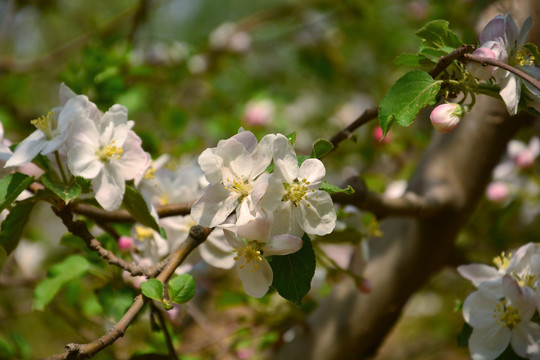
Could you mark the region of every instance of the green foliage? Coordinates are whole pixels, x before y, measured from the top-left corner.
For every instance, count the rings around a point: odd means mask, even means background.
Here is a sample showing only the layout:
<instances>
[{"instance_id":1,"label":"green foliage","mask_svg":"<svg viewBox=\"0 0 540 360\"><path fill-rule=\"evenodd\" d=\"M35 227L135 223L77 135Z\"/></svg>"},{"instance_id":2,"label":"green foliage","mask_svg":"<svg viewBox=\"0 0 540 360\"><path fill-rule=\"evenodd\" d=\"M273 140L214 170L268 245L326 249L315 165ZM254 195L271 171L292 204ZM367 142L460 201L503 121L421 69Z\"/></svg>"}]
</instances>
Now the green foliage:
<instances>
[{"instance_id":1,"label":"green foliage","mask_svg":"<svg viewBox=\"0 0 540 360\"><path fill-rule=\"evenodd\" d=\"M132 287L126 287L116 288L108 284L107 286L100 288L97 297L105 315L106 316L115 320L116 321L120 320L128 308L132 305L134 297L137 295Z\"/></svg>"},{"instance_id":2,"label":"green foliage","mask_svg":"<svg viewBox=\"0 0 540 360\"><path fill-rule=\"evenodd\" d=\"M402 126L409 126L414 120L419 111L426 106L436 103L436 98L441 86L441 81L433 80L431 76L424 71L414 70L407 73L397 81L387 94L381 103L379 109L379 119L384 134L386 134L395 121Z\"/></svg>"},{"instance_id":3,"label":"green foliage","mask_svg":"<svg viewBox=\"0 0 540 360\"><path fill-rule=\"evenodd\" d=\"M71 255L60 263L56 264L51 268L48 276L38 284L34 292L33 309L42 311L53 299L60 290L65 284L86 274L90 268L90 263L83 257L79 255Z\"/></svg>"},{"instance_id":4,"label":"green foliage","mask_svg":"<svg viewBox=\"0 0 540 360\"><path fill-rule=\"evenodd\" d=\"M81 195L82 189L81 185L75 181L72 185L67 185L57 181L53 180L50 175L46 173L40 177L41 181L46 188L50 190L62 199L65 203L69 203L70 201L75 199Z\"/></svg>"},{"instance_id":5,"label":"green foliage","mask_svg":"<svg viewBox=\"0 0 540 360\"><path fill-rule=\"evenodd\" d=\"M22 174L17 172L17 173L10 174L0 179L0 211L4 210L12 204L17 198L33 181L33 177Z\"/></svg>"},{"instance_id":6,"label":"green foliage","mask_svg":"<svg viewBox=\"0 0 540 360\"><path fill-rule=\"evenodd\" d=\"M159 226L154 218L151 214L145 201L141 194L134 188L127 185L125 191L123 202L124 206L137 222L153 229L156 231L160 232Z\"/></svg>"},{"instance_id":7,"label":"green foliage","mask_svg":"<svg viewBox=\"0 0 540 360\"><path fill-rule=\"evenodd\" d=\"M355 192L353 188L349 185L344 189L338 187L324 180L321 185L319 189L324 191L330 194L330 195L338 193L353 194Z\"/></svg>"},{"instance_id":8,"label":"green foliage","mask_svg":"<svg viewBox=\"0 0 540 360\"><path fill-rule=\"evenodd\" d=\"M142 282L141 287L142 294L151 299L156 300L161 302L162 301L163 293L163 285L160 280L156 279L149 279L143 283Z\"/></svg>"},{"instance_id":9,"label":"green foliage","mask_svg":"<svg viewBox=\"0 0 540 360\"><path fill-rule=\"evenodd\" d=\"M17 246L23 233L25 227L29 219L30 214L33 208L35 203L31 201L18 203L14 206L1 224L0 233L0 245L5 251L9 255Z\"/></svg>"},{"instance_id":10,"label":"green foliage","mask_svg":"<svg viewBox=\"0 0 540 360\"><path fill-rule=\"evenodd\" d=\"M173 277L168 283L169 295L172 302L175 303L180 304L188 302L195 294L195 283L193 277L189 274L183 274Z\"/></svg>"},{"instance_id":11,"label":"green foliage","mask_svg":"<svg viewBox=\"0 0 540 360\"><path fill-rule=\"evenodd\" d=\"M302 248L298 251L294 253L280 256L276 255L272 256L270 264L272 268L274 276L272 285L282 297L290 301L299 307L302 303L302 300L311 288L311 281L314 275L316 264L315 254L310 240L308 236L304 234L302 238L303 242Z\"/></svg>"},{"instance_id":12,"label":"green foliage","mask_svg":"<svg viewBox=\"0 0 540 360\"><path fill-rule=\"evenodd\" d=\"M331 152L334 148L333 144L329 141L321 138L316 140L315 141L312 146L312 150L311 157L314 158L321 158Z\"/></svg>"},{"instance_id":13,"label":"green foliage","mask_svg":"<svg viewBox=\"0 0 540 360\"><path fill-rule=\"evenodd\" d=\"M462 42L457 35L448 28L449 22L445 20L435 20L428 23L416 32L416 35L422 39L422 48L431 48L443 50L445 53L449 53L461 45L462 45Z\"/></svg>"}]
</instances>

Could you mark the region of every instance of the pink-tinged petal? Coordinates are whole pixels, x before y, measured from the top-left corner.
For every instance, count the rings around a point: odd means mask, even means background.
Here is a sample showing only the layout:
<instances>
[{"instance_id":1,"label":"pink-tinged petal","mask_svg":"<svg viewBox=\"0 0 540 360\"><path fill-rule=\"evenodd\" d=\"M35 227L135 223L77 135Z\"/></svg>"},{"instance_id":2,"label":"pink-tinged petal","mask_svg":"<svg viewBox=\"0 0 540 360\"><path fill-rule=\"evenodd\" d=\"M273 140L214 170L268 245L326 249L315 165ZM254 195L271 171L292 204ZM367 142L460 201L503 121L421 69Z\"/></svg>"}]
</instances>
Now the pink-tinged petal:
<instances>
[{"instance_id":1,"label":"pink-tinged petal","mask_svg":"<svg viewBox=\"0 0 540 360\"><path fill-rule=\"evenodd\" d=\"M283 234L272 237L267 243L264 248L264 255L285 255L290 254L296 252L302 248L303 242L301 238L292 235L287 234Z\"/></svg>"},{"instance_id":2,"label":"pink-tinged petal","mask_svg":"<svg viewBox=\"0 0 540 360\"><path fill-rule=\"evenodd\" d=\"M263 256L262 261L257 261L258 268L251 271L252 267L252 264L245 264L245 257L241 257L237 262L237 266L236 266L239 277L242 282L245 291L248 295L259 298L266 294L273 280L273 275L272 270L267 260ZM241 268L242 264L245 267Z\"/></svg>"},{"instance_id":3,"label":"pink-tinged petal","mask_svg":"<svg viewBox=\"0 0 540 360\"><path fill-rule=\"evenodd\" d=\"M465 300L463 304L463 316L465 321L474 328L478 328L483 329L497 326L497 318L494 317L494 311L497 306L503 306L502 302L492 294L481 290L477 290L469 295Z\"/></svg>"},{"instance_id":4,"label":"pink-tinged petal","mask_svg":"<svg viewBox=\"0 0 540 360\"><path fill-rule=\"evenodd\" d=\"M92 179L96 177L100 172L103 168L103 163L99 161L96 154L96 150L90 147L82 145L79 145L74 147L69 150L67 158L68 162L68 167L71 173L76 176L80 176L87 179Z\"/></svg>"},{"instance_id":5,"label":"pink-tinged petal","mask_svg":"<svg viewBox=\"0 0 540 360\"><path fill-rule=\"evenodd\" d=\"M121 174L117 173L115 168L106 164L104 168L98 176L93 181L93 188L97 202L107 211L112 211L117 209L121 206L125 190L125 181Z\"/></svg>"},{"instance_id":6,"label":"pink-tinged petal","mask_svg":"<svg viewBox=\"0 0 540 360\"><path fill-rule=\"evenodd\" d=\"M123 152L119 160L111 159L111 164L114 164L118 171L121 172L126 180L134 179L138 175L147 170L151 162L151 159L148 153L144 151L141 146L142 142L138 136L134 132L130 130L123 148Z\"/></svg>"},{"instance_id":7,"label":"pink-tinged petal","mask_svg":"<svg viewBox=\"0 0 540 360\"><path fill-rule=\"evenodd\" d=\"M103 116L103 121L106 122L111 122L116 126L122 125L126 125L128 120L128 109L124 106L117 104L116 104L109 108L109 109Z\"/></svg>"},{"instance_id":8,"label":"pink-tinged petal","mask_svg":"<svg viewBox=\"0 0 540 360\"><path fill-rule=\"evenodd\" d=\"M214 227L223 223L228 216L232 213L238 204L238 194L234 192L230 192L224 188L222 184L215 184L207 187L203 195L193 204L191 211L191 216L195 222L202 226L210 227Z\"/></svg>"},{"instance_id":9,"label":"pink-tinged petal","mask_svg":"<svg viewBox=\"0 0 540 360\"><path fill-rule=\"evenodd\" d=\"M252 155L253 164L252 175L256 176L264 172L272 162L273 154L273 144L277 135L270 134L263 137L256 148Z\"/></svg>"},{"instance_id":10,"label":"pink-tinged petal","mask_svg":"<svg viewBox=\"0 0 540 360\"><path fill-rule=\"evenodd\" d=\"M209 236L205 242L199 246L200 253L205 262L215 267L225 269L229 269L233 267L235 263L233 249L225 239L222 233L220 237L213 236ZM217 231L221 232L223 230L215 229L211 235L213 235Z\"/></svg>"},{"instance_id":11,"label":"pink-tinged petal","mask_svg":"<svg viewBox=\"0 0 540 360\"><path fill-rule=\"evenodd\" d=\"M237 234L248 240L256 240L260 242L264 242L269 237L272 225L272 221L273 219L271 213L267 213L263 211L259 211L254 217L246 223L237 227Z\"/></svg>"},{"instance_id":12,"label":"pink-tinged petal","mask_svg":"<svg viewBox=\"0 0 540 360\"><path fill-rule=\"evenodd\" d=\"M511 15L508 14L505 19L505 39L507 43L507 48L511 49L515 48L518 44L519 36L519 32L516 24L513 19Z\"/></svg>"},{"instance_id":13,"label":"pink-tinged petal","mask_svg":"<svg viewBox=\"0 0 540 360\"><path fill-rule=\"evenodd\" d=\"M212 184L218 183L222 181L222 177L221 170L223 166L223 159L215 154L216 152L216 148L210 148L203 151L200 155L198 159L198 163L205 176L208 181Z\"/></svg>"},{"instance_id":14,"label":"pink-tinged petal","mask_svg":"<svg viewBox=\"0 0 540 360\"><path fill-rule=\"evenodd\" d=\"M466 279L471 281L474 286L478 286L482 282L489 280L499 279L501 275L498 270L494 267L483 264L469 264L467 265L458 266L457 270L460 275Z\"/></svg>"},{"instance_id":15,"label":"pink-tinged petal","mask_svg":"<svg viewBox=\"0 0 540 360\"><path fill-rule=\"evenodd\" d=\"M316 191L307 193L307 204L301 203L298 209L301 211L293 211L293 216L307 234L321 235L325 235L332 232L336 223L336 213L330 195L324 191L316 190Z\"/></svg>"},{"instance_id":16,"label":"pink-tinged petal","mask_svg":"<svg viewBox=\"0 0 540 360\"><path fill-rule=\"evenodd\" d=\"M540 359L540 325L534 322L526 321L518 324L512 331L511 344L514 351L521 357L529 359Z\"/></svg>"},{"instance_id":17,"label":"pink-tinged petal","mask_svg":"<svg viewBox=\"0 0 540 360\"><path fill-rule=\"evenodd\" d=\"M527 321L531 319L536 309L537 300L534 291L528 287L521 287L514 278L509 275L505 275L503 278L503 288L504 294L507 300L507 304L517 309L520 317L521 321Z\"/></svg>"},{"instance_id":18,"label":"pink-tinged petal","mask_svg":"<svg viewBox=\"0 0 540 360\"><path fill-rule=\"evenodd\" d=\"M26 138L16 147L14 152L10 159L6 162L5 167L20 166L25 164L33 160L47 144L47 141L44 134L40 130L36 130Z\"/></svg>"},{"instance_id":19,"label":"pink-tinged petal","mask_svg":"<svg viewBox=\"0 0 540 360\"><path fill-rule=\"evenodd\" d=\"M482 360L495 359L506 349L510 342L511 334L511 330L507 327L497 326L484 329L474 328L470 338L469 339L469 348L472 360Z\"/></svg>"},{"instance_id":20,"label":"pink-tinged petal","mask_svg":"<svg viewBox=\"0 0 540 360\"><path fill-rule=\"evenodd\" d=\"M323 164L320 160L316 159L306 159L299 168L298 179L305 179L310 183L308 186L309 189L318 189L324 178L326 173L325 168Z\"/></svg>"},{"instance_id":21,"label":"pink-tinged petal","mask_svg":"<svg viewBox=\"0 0 540 360\"><path fill-rule=\"evenodd\" d=\"M497 38L506 38L505 30L505 26L506 18L504 15L498 15L490 21L484 28L481 32L479 38L480 44L483 44L490 40L494 40Z\"/></svg>"},{"instance_id":22,"label":"pink-tinged petal","mask_svg":"<svg viewBox=\"0 0 540 360\"><path fill-rule=\"evenodd\" d=\"M275 139L273 148L274 152L273 157L275 165L274 174L282 179L287 183L292 183L298 176L299 167L295 151L287 138L283 134L278 134Z\"/></svg>"},{"instance_id":23,"label":"pink-tinged petal","mask_svg":"<svg viewBox=\"0 0 540 360\"><path fill-rule=\"evenodd\" d=\"M517 114L518 106L520 98L521 92L521 83L518 78L518 77L505 70L506 74L501 77L496 77L500 85L501 89L499 93L501 97L505 103L508 111L511 116ZM495 71L498 72L499 70Z\"/></svg>"},{"instance_id":24,"label":"pink-tinged petal","mask_svg":"<svg viewBox=\"0 0 540 360\"><path fill-rule=\"evenodd\" d=\"M74 97L78 95L74 92L67 86L62 82L60 86L59 92L59 96L61 104L61 105L65 105L69 99L73 98Z\"/></svg>"},{"instance_id":25,"label":"pink-tinged petal","mask_svg":"<svg viewBox=\"0 0 540 360\"><path fill-rule=\"evenodd\" d=\"M230 139L234 139L242 144L247 151L247 152L251 153L256 149L257 145L257 140L255 136L252 132L248 131L242 131L237 134L231 137Z\"/></svg>"}]
</instances>

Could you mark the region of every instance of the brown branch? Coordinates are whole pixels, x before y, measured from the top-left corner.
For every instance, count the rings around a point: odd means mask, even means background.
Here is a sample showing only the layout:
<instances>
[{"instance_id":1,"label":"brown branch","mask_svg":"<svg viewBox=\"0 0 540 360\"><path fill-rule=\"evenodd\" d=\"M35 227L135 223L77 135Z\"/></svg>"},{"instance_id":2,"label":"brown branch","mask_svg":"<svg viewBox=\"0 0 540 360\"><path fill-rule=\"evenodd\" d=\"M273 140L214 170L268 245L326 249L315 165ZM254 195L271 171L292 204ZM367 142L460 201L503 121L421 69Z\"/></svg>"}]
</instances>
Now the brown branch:
<instances>
[{"instance_id":1,"label":"brown branch","mask_svg":"<svg viewBox=\"0 0 540 360\"><path fill-rule=\"evenodd\" d=\"M123 336L127 328L134 320L137 315L142 309L146 300L143 295L139 294L135 299L131 306L117 324L98 339L86 344L75 344L73 343L66 345L66 352L64 353L51 356L46 360L60 360L83 359L91 357L95 354L113 343L119 338ZM163 270L156 278L165 284L173 274L175 270L196 247L205 241L211 230L197 225L191 228L189 236L170 257L168 262Z\"/></svg>"},{"instance_id":2,"label":"brown branch","mask_svg":"<svg viewBox=\"0 0 540 360\"><path fill-rule=\"evenodd\" d=\"M476 46L472 45L463 44L448 54L439 58L434 68L427 73L434 78L435 78L447 68L453 61L458 59L462 57L466 54L473 52Z\"/></svg>"},{"instance_id":3,"label":"brown branch","mask_svg":"<svg viewBox=\"0 0 540 360\"><path fill-rule=\"evenodd\" d=\"M517 68L498 60L478 56L470 54L464 54L462 59L477 62L485 66L489 65L496 66L511 72L516 75L527 81L539 90L540 90L540 82L530 75Z\"/></svg>"},{"instance_id":4,"label":"brown branch","mask_svg":"<svg viewBox=\"0 0 540 360\"><path fill-rule=\"evenodd\" d=\"M127 210L119 210L110 212L90 205L80 203L73 207L73 212L87 217L97 221L110 222L131 222L135 221L131 215ZM170 204L157 207L156 210L160 218L181 215L189 215L192 203L181 203L179 204Z\"/></svg>"}]
</instances>

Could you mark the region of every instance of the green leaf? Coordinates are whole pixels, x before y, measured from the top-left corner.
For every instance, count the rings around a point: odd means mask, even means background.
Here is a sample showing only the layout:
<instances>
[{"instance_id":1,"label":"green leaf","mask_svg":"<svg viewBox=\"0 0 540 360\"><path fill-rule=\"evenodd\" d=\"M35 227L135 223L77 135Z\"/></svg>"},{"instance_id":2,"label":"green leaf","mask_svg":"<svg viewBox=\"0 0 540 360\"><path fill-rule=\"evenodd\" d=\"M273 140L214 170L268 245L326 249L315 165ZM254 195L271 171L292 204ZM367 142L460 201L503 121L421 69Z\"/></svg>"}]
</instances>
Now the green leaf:
<instances>
[{"instance_id":1,"label":"green leaf","mask_svg":"<svg viewBox=\"0 0 540 360\"><path fill-rule=\"evenodd\" d=\"M457 339L458 347L462 347L464 348L468 347L469 339L472 333L472 328L469 324L465 323L464 323L463 327L460 333L458 334Z\"/></svg>"},{"instance_id":2,"label":"green leaf","mask_svg":"<svg viewBox=\"0 0 540 360\"><path fill-rule=\"evenodd\" d=\"M431 62L427 60L425 56L418 54L414 54L404 53L400 55L395 59L395 65L400 66L409 66L416 67L421 66L427 64L431 64Z\"/></svg>"},{"instance_id":3,"label":"green leaf","mask_svg":"<svg viewBox=\"0 0 540 360\"><path fill-rule=\"evenodd\" d=\"M383 135L387 133L391 125L395 122L402 126L409 126L414 120L419 111L424 107L435 103L437 95L441 86L441 81L434 81L429 74L420 70L415 70L407 73L398 80L389 91L381 103L379 109L379 118L381 126L383 130Z\"/></svg>"},{"instance_id":4,"label":"green leaf","mask_svg":"<svg viewBox=\"0 0 540 360\"><path fill-rule=\"evenodd\" d=\"M188 274L182 274L171 279L168 284L170 298L172 302L179 304L188 302L194 296L195 292L195 284L194 280L192 276Z\"/></svg>"},{"instance_id":5,"label":"green leaf","mask_svg":"<svg viewBox=\"0 0 540 360\"><path fill-rule=\"evenodd\" d=\"M25 175L21 173L15 172L17 173L10 174L0 179L0 211L1 211L10 206L17 198L32 182L34 178L30 176Z\"/></svg>"},{"instance_id":6,"label":"green leaf","mask_svg":"<svg viewBox=\"0 0 540 360\"><path fill-rule=\"evenodd\" d=\"M286 136L289 141L290 142L292 146L294 146L296 141L297 135L297 133L295 132L292 133Z\"/></svg>"},{"instance_id":7,"label":"green leaf","mask_svg":"<svg viewBox=\"0 0 540 360\"><path fill-rule=\"evenodd\" d=\"M277 255L272 256L271 266L273 271L273 281L272 285L282 297L300 306L303 299L310 289L311 285L311 281L314 275L316 264L315 256L311 242L308 236L304 234L302 248L298 251L292 254L279 256Z\"/></svg>"},{"instance_id":8,"label":"green leaf","mask_svg":"<svg viewBox=\"0 0 540 360\"><path fill-rule=\"evenodd\" d=\"M126 186L123 202L124 206L137 222L141 224L151 228L158 232L160 231L157 223L155 219L151 214L145 201L141 194L134 188L130 186Z\"/></svg>"},{"instance_id":9,"label":"green leaf","mask_svg":"<svg viewBox=\"0 0 540 360\"><path fill-rule=\"evenodd\" d=\"M2 246L0 246L0 270L2 269L4 265L6 260L7 260L7 253L4 247Z\"/></svg>"},{"instance_id":10,"label":"green leaf","mask_svg":"<svg viewBox=\"0 0 540 360\"><path fill-rule=\"evenodd\" d=\"M15 205L1 224L0 237L0 244L5 250L8 255L17 247L23 232L25 226L28 221L31 211L35 203L31 201L26 202L20 202Z\"/></svg>"},{"instance_id":11,"label":"green leaf","mask_svg":"<svg viewBox=\"0 0 540 360\"><path fill-rule=\"evenodd\" d=\"M450 30L448 26L449 22L445 20L435 20L428 23L423 27L416 32L416 35L422 39L422 42L425 47L440 48L450 48L454 49L462 45L462 41L459 38L457 34Z\"/></svg>"},{"instance_id":12,"label":"green leaf","mask_svg":"<svg viewBox=\"0 0 540 360\"><path fill-rule=\"evenodd\" d=\"M324 156L330 152L334 149L334 145L329 141L325 139L321 138L316 140L315 141L312 146L312 150L311 157L314 158L320 158Z\"/></svg>"},{"instance_id":13,"label":"green leaf","mask_svg":"<svg viewBox=\"0 0 540 360\"><path fill-rule=\"evenodd\" d=\"M48 173L42 175L40 179L43 184L46 188L50 190L62 199L66 204L80 196L82 189L78 182L75 182L71 185L67 185L53 180Z\"/></svg>"},{"instance_id":14,"label":"green leaf","mask_svg":"<svg viewBox=\"0 0 540 360\"><path fill-rule=\"evenodd\" d=\"M331 184L325 180L324 180L319 189L324 191L330 194L330 195L338 193L353 194L355 192L353 188L349 185L344 189L341 188L332 184Z\"/></svg>"},{"instance_id":15,"label":"green leaf","mask_svg":"<svg viewBox=\"0 0 540 360\"><path fill-rule=\"evenodd\" d=\"M161 302L163 298L163 285L160 280L153 278L154 279L149 279L141 284L141 289L143 294L147 297Z\"/></svg>"},{"instance_id":16,"label":"green leaf","mask_svg":"<svg viewBox=\"0 0 540 360\"><path fill-rule=\"evenodd\" d=\"M79 255L71 255L61 262L53 266L50 270L50 275L38 284L34 292L34 296L33 309L42 311L52 300L64 285L70 281L83 276L90 268L90 263L83 257Z\"/></svg>"}]
</instances>

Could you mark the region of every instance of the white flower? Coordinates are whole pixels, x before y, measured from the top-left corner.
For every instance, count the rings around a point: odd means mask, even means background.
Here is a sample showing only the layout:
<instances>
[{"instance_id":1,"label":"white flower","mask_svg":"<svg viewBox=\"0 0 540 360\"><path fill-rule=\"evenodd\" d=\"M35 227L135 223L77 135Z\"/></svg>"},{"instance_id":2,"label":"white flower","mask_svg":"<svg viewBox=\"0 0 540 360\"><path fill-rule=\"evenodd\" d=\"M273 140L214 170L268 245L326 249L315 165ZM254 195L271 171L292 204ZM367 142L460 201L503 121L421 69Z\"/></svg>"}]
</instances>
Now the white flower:
<instances>
[{"instance_id":1,"label":"white flower","mask_svg":"<svg viewBox=\"0 0 540 360\"><path fill-rule=\"evenodd\" d=\"M472 358L476 360L487 360L497 358L506 348L510 344L515 352L520 356L536 359L540 358L540 325L530 321L536 309L536 295L529 287L522 288L510 275L505 275L502 280L504 298L500 299L492 293L479 290L474 292L468 296L463 305L463 318L474 328L469 341L469 347Z\"/></svg>"},{"instance_id":2,"label":"white flower","mask_svg":"<svg viewBox=\"0 0 540 360\"><path fill-rule=\"evenodd\" d=\"M62 108L58 108L57 112L51 111L47 115L31 121L37 129L20 143L16 148L13 154L5 164L6 167L17 166L23 165L31 161L40 153L46 155L58 150L65 142L67 138L69 125L75 120L88 117L94 104L89 102L86 96L81 95L70 98Z\"/></svg>"},{"instance_id":3,"label":"white flower","mask_svg":"<svg viewBox=\"0 0 540 360\"><path fill-rule=\"evenodd\" d=\"M221 140L216 148L206 149L199 157L199 164L209 183L204 193L193 205L191 212L193 219L202 226L213 227L223 223L228 216L236 209L238 218L243 214L249 214L266 189L268 175L265 171L272 161L272 144L276 135L266 135L258 145L256 139L252 133L244 131L227 140Z\"/></svg>"},{"instance_id":4,"label":"white flower","mask_svg":"<svg viewBox=\"0 0 540 360\"><path fill-rule=\"evenodd\" d=\"M127 121L127 109L119 105L114 105L97 121L87 118L79 120L76 125L70 133L70 149L68 153L68 166L72 174L93 180L92 185L97 201L104 209L109 211L117 209L121 204L125 190L125 181L133 179L147 168L150 160L149 155L142 150L140 138L130 129L134 123Z\"/></svg>"},{"instance_id":5,"label":"white flower","mask_svg":"<svg viewBox=\"0 0 540 360\"><path fill-rule=\"evenodd\" d=\"M494 52L498 59L527 73L537 79L540 79L540 69L534 66L534 59L523 46L531 26L532 22L531 16L526 20L519 31L511 15L498 15L487 24L480 34L480 42L483 48L488 48ZM493 75L500 86L500 95L505 103L510 114L515 115L518 109L518 105L520 101L522 86L527 90L526 95L530 104L536 108L540 108L539 100L540 96L540 90L536 89L533 85L514 74L501 68L497 68L493 71Z\"/></svg>"},{"instance_id":6,"label":"white flower","mask_svg":"<svg viewBox=\"0 0 540 360\"><path fill-rule=\"evenodd\" d=\"M273 281L273 272L265 256L274 255L285 255L293 253L299 250L302 246L302 240L298 237L287 234L282 234L272 235L276 233L272 228L273 222L272 215L260 210L255 217L253 217L244 224L235 227L235 232L231 231L231 228L224 230L225 235L230 244L235 250L236 269L245 291L248 295L259 298L265 295Z\"/></svg>"},{"instance_id":7,"label":"white flower","mask_svg":"<svg viewBox=\"0 0 540 360\"><path fill-rule=\"evenodd\" d=\"M316 235L324 235L332 232L336 223L336 214L331 197L328 193L318 190L325 175L325 167L319 159L306 159L299 168L295 152L286 136L278 134L274 143L274 157L275 169L269 181L267 190L261 201L260 206L274 212L275 222L281 225L282 232L302 236L303 232Z\"/></svg>"}]
</instances>

